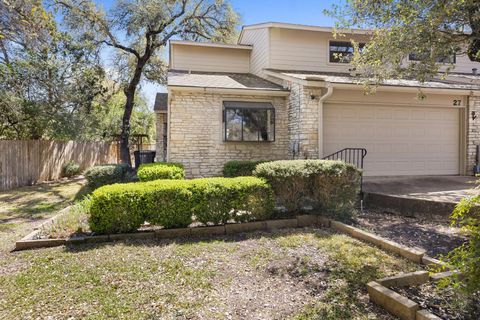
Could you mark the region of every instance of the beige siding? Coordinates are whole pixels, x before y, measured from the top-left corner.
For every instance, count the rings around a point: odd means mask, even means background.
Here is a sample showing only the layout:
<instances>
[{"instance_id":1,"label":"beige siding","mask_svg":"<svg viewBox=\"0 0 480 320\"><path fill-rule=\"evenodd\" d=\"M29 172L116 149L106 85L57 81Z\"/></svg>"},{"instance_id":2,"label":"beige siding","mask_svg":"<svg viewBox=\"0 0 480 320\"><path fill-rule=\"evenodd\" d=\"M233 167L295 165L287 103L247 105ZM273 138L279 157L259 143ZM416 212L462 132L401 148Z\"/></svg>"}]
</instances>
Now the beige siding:
<instances>
[{"instance_id":1,"label":"beige siding","mask_svg":"<svg viewBox=\"0 0 480 320\"><path fill-rule=\"evenodd\" d=\"M178 70L203 71L208 72L223 72L248 73L250 68L250 50L229 48L222 48L195 46L176 44L172 44L172 51L171 64L170 68Z\"/></svg>"},{"instance_id":2,"label":"beige siding","mask_svg":"<svg viewBox=\"0 0 480 320\"><path fill-rule=\"evenodd\" d=\"M329 71L330 72L348 72L349 64L333 63L329 63L329 55L328 48L330 40L335 40L332 34L323 32L305 31L272 28L270 38L271 47L270 58L270 67L274 69L287 70ZM366 41L364 36L353 36L345 39L353 38L359 41ZM346 41L342 38L337 41Z\"/></svg>"},{"instance_id":3,"label":"beige siding","mask_svg":"<svg viewBox=\"0 0 480 320\"><path fill-rule=\"evenodd\" d=\"M253 46L250 63L250 72L259 76L263 76L262 70L269 67L269 28L261 28L257 29L245 30L244 33L241 44Z\"/></svg>"},{"instance_id":4,"label":"beige siding","mask_svg":"<svg viewBox=\"0 0 480 320\"><path fill-rule=\"evenodd\" d=\"M477 68L478 72L480 72L480 63L478 62L473 62L465 55L458 55L456 58L456 62L454 72L467 73L472 73L472 68Z\"/></svg>"}]
</instances>

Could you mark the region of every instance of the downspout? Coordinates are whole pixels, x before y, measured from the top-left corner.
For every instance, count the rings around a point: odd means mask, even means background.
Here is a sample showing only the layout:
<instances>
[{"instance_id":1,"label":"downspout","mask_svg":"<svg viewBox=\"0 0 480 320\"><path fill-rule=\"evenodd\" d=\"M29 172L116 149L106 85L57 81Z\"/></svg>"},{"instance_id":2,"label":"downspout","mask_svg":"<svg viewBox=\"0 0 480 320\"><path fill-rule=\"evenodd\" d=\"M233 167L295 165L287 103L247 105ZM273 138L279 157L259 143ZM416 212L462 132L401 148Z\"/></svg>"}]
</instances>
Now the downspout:
<instances>
[{"instance_id":1,"label":"downspout","mask_svg":"<svg viewBox=\"0 0 480 320\"><path fill-rule=\"evenodd\" d=\"M323 157L323 105L324 101L330 97L333 93L333 88L332 84L329 82L326 84L327 92L319 98L319 100L317 112L317 117L318 121L317 130L318 152L318 159L322 159Z\"/></svg>"}]
</instances>

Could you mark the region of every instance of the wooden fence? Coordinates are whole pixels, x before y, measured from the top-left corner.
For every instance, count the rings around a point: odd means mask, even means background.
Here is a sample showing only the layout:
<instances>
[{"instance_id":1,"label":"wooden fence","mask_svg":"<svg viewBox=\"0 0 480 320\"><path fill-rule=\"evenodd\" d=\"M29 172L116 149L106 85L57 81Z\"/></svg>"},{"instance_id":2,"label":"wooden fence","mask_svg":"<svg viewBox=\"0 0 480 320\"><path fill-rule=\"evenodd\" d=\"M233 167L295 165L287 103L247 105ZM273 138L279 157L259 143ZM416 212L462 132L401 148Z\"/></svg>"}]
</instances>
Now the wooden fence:
<instances>
[{"instance_id":1,"label":"wooden fence","mask_svg":"<svg viewBox=\"0 0 480 320\"><path fill-rule=\"evenodd\" d=\"M64 165L71 160L80 165L81 171L95 164L116 163L118 162L117 142L91 142L32 140L0 140L0 191L22 186L33 184L37 182L53 180L61 178Z\"/></svg>"}]
</instances>

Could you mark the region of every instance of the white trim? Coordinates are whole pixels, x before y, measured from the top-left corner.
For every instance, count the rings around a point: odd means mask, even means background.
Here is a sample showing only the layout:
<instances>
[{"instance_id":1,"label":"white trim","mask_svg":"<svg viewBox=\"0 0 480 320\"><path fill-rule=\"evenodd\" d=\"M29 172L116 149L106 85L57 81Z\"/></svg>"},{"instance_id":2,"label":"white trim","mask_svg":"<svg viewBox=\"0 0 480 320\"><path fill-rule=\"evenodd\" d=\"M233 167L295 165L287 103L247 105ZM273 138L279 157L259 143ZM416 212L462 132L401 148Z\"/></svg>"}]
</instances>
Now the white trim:
<instances>
[{"instance_id":1,"label":"white trim","mask_svg":"<svg viewBox=\"0 0 480 320\"><path fill-rule=\"evenodd\" d=\"M200 42L184 40L170 40L170 45L185 45L194 46L209 47L224 48L233 49L248 50L252 50L253 48L252 46L248 45L233 44L213 43Z\"/></svg>"},{"instance_id":2,"label":"white trim","mask_svg":"<svg viewBox=\"0 0 480 320\"><path fill-rule=\"evenodd\" d=\"M181 86L168 86L169 93L171 91L193 92L212 93L226 94L249 95L275 96L288 96L290 93L290 91L282 90L276 90L254 89L230 88L225 88L203 87Z\"/></svg>"},{"instance_id":3,"label":"white trim","mask_svg":"<svg viewBox=\"0 0 480 320\"><path fill-rule=\"evenodd\" d=\"M457 106L448 105L444 104L443 105L426 103L424 104L417 104L396 102L394 104L395 106L414 107L429 107L459 109L465 109L466 107L465 105ZM359 101L343 100L331 100L327 102L330 104L351 104L353 103L357 105L378 106L389 106L385 101L381 102L368 101L368 102Z\"/></svg>"}]
</instances>

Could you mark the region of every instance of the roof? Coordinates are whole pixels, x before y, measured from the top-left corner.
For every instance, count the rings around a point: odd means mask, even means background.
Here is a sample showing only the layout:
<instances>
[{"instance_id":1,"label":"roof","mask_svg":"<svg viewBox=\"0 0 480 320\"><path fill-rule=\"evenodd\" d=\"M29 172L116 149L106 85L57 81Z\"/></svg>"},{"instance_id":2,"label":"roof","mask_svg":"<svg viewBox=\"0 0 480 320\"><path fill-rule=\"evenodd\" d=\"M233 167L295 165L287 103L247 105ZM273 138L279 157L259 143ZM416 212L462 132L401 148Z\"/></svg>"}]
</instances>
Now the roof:
<instances>
[{"instance_id":1,"label":"roof","mask_svg":"<svg viewBox=\"0 0 480 320\"><path fill-rule=\"evenodd\" d=\"M242 89L276 91L287 91L283 87L252 74L238 73L199 72L189 72L185 71L171 70L168 75L168 86L192 87L207 88Z\"/></svg>"},{"instance_id":2,"label":"roof","mask_svg":"<svg viewBox=\"0 0 480 320\"><path fill-rule=\"evenodd\" d=\"M168 93L157 93L155 98L154 107L154 111L167 111L168 107Z\"/></svg>"},{"instance_id":3,"label":"roof","mask_svg":"<svg viewBox=\"0 0 480 320\"><path fill-rule=\"evenodd\" d=\"M392 79L386 80L380 85L385 86L408 87L424 88L445 89L478 90L480 90L480 76L457 74L450 75L445 79L435 79L422 83L416 80L402 79ZM356 77L347 73L323 72L313 72L305 71L264 69L278 75L308 81L320 81L343 84L358 84L362 81Z\"/></svg>"},{"instance_id":4,"label":"roof","mask_svg":"<svg viewBox=\"0 0 480 320\"><path fill-rule=\"evenodd\" d=\"M183 45L196 46L209 47L224 48L237 49L248 50L252 50L253 47L249 45L232 44L218 43L202 42L183 40L170 40L170 44L173 45Z\"/></svg>"},{"instance_id":5,"label":"roof","mask_svg":"<svg viewBox=\"0 0 480 320\"><path fill-rule=\"evenodd\" d=\"M244 30L258 29L265 28L278 28L295 30L312 31L323 32L327 32L331 33L336 29L332 27L319 26L299 24L288 23L278 22L265 22L263 23L254 24L242 26L242 29L238 39L237 43L240 43L243 36ZM338 29L339 32L347 33L352 34L368 34L372 33L372 30L364 29L347 29L349 30L342 29Z\"/></svg>"}]
</instances>

